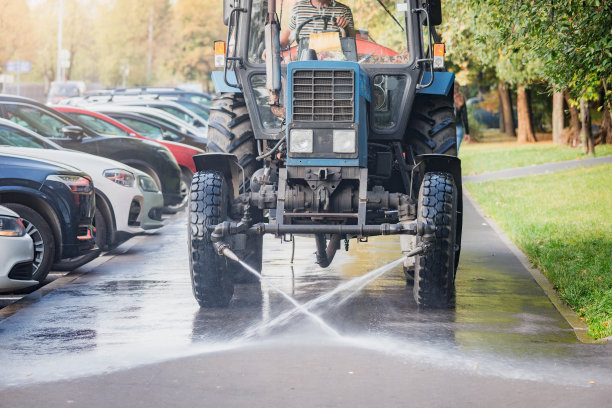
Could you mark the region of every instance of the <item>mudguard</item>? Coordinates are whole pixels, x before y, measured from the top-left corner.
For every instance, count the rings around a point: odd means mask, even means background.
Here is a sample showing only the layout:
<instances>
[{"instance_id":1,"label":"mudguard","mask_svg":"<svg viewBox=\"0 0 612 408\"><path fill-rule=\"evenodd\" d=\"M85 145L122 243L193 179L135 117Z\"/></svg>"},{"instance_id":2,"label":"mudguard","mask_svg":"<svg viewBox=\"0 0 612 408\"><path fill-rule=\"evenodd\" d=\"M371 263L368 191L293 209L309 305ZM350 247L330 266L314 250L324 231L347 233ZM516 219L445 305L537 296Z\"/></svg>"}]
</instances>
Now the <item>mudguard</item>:
<instances>
[{"instance_id":1,"label":"mudguard","mask_svg":"<svg viewBox=\"0 0 612 408\"><path fill-rule=\"evenodd\" d=\"M439 72L437 70L434 74L434 79L432 84L428 87L421 89L417 91L418 94L439 95L448 95L453 88L455 79L454 73L446 72ZM421 84L425 85L429 83L431 78L430 72L424 72Z\"/></svg>"},{"instance_id":2,"label":"mudguard","mask_svg":"<svg viewBox=\"0 0 612 408\"><path fill-rule=\"evenodd\" d=\"M415 159L416 163L416 167L423 175L427 172L446 172L451 174L454 178L458 191L459 198L461 199L462 195L461 163L461 161L458 157L454 156L438 154L423 154L421 155L417 155Z\"/></svg>"},{"instance_id":3,"label":"mudguard","mask_svg":"<svg viewBox=\"0 0 612 408\"><path fill-rule=\"evenodd\" d=\"M224 77L224 71L212 71L211 76L216 93L242 93L242 90L238 88L232 87L226 84ZM237 79L235 74L233 71L227 70L227 78L230 83L237 83Z\"/></svg>"},{"instance_id":4,"label":"mudguard","mask_svg":"<svg viewBox=\"0 0 612 408\"><path fill-rule=\"evenodd\" d=\"M242 169L239 166L237 157L233 154L227 153L204 153L192 157L197 171L218 171L223 174L228 184L232 184L233 198L238 197L241 178L240 177Z\"/></svg>"},{"instance_id":5,"label":"mudguard","mask_svg":"<svg viewBox=\"0 0 612 408\"><path fill-rule=\"evenodd\" d=\"M461 241L463 218L463 201L462 190L461 167L461 160L455 156L436 154L424 154L416 156L415 160L416 162L416 170L421 172L421 180L426 172L444 172L449 173L453 176L458 192L458 212L457 235L459 238L459 246ZM458 262L458 255L457 256L456 262Z\"/></svg>"}]
</instances>

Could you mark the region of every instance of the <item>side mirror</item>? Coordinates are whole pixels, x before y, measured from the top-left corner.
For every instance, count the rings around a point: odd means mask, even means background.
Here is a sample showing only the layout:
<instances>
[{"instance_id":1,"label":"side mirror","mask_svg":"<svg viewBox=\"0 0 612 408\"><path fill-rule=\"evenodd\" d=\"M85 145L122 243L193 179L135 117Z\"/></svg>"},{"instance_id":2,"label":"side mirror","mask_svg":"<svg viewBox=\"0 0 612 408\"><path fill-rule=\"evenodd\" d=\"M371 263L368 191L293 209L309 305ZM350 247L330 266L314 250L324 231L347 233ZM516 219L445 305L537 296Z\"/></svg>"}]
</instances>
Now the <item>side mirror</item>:
<instances>
[{"instance_id":1,"label":"side mirror","mask_svg":"<svg viewBox=\"0 0 612 408\"><path fill-rule=\"evenodd\" d=\"M73 141L78 142L82 141L84 134L83 128L79 126L66 126L62 128L62 133L65 138L69 138Z\"/></svg>"},{"instance_id":2,"label":"side mirror","mask_svg":"<svg viewBox=\"0 0 612 408\"><path fill-rule=\"evenodd\" d=\"M428 0L428 11L431 25L434 26L440 25L442 22L442 15L441 0ZM423 22L424 26L426 23L426 19Z\"/></svg>"}]
</instances>

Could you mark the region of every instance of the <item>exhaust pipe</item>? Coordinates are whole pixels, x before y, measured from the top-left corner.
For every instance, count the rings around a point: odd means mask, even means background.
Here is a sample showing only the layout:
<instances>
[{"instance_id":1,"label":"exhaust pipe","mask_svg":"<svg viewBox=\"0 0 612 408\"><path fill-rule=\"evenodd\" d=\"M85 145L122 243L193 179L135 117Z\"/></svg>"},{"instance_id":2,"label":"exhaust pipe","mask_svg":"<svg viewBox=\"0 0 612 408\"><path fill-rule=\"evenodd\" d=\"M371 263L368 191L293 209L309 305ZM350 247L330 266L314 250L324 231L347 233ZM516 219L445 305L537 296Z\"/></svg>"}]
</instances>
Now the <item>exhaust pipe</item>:
<instances>
[{"instance_id":1,"label":"exhaust pipe","mask_svg":"<svg viewBox=\"0 0 612 408\"><path fill-rule=\"evenodd\" d=\"M276 1L268 1L268 15L266 20L265 31L266 72L266 87L269 93L269 105L277 107L280 105L281 77L280 37L280 24L277 18L276 11Z\"/></svg>"}]
</instances>

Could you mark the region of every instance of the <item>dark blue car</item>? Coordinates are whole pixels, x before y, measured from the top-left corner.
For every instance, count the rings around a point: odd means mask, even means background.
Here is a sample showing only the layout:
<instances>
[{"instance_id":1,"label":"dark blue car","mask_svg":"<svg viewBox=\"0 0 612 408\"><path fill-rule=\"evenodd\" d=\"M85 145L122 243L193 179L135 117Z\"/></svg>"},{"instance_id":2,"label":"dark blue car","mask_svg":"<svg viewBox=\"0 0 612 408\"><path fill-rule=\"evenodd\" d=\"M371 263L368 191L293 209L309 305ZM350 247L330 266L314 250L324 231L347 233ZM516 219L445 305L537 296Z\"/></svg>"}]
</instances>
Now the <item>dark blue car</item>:
<instances>
[{"instance_id":1,"label":"dark blue car","mask_svg":"<svg viewBox=\"0 0 612 408\"><path fill-rule=\"evenodd\" d=\"M95 208L94 187L90 177L79 170L50 161L44 161L13 154L0 153L0 204L13 210L21 217L27 232L34 241L35 258L32 279L41 282L45 279L50 269L70 270L85 264L99 255L100 251L95 244L94 232L92 224Z\"/></svg>"}]
</instances>

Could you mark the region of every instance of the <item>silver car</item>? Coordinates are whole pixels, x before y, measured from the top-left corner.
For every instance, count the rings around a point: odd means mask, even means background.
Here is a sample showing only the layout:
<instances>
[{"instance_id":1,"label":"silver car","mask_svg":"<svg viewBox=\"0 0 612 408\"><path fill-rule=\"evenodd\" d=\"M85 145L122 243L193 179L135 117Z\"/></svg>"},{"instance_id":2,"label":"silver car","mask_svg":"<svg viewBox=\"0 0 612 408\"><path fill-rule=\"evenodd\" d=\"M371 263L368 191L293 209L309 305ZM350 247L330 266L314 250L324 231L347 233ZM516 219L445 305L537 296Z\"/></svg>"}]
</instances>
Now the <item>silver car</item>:
<instances>
[{"instance_id":1,"label":"silver car","mask_svg":"<svg viewBox=\"0 0 612 408\"><path fill-rule=\"evenodd\" d=\"M32 286L39 285L38 281L32 280L34 251L34 243L31 237L27 234L23 224L17 213L5 207L0 206L0 292L7 292Z\"/></svg>"}]
</instances>

